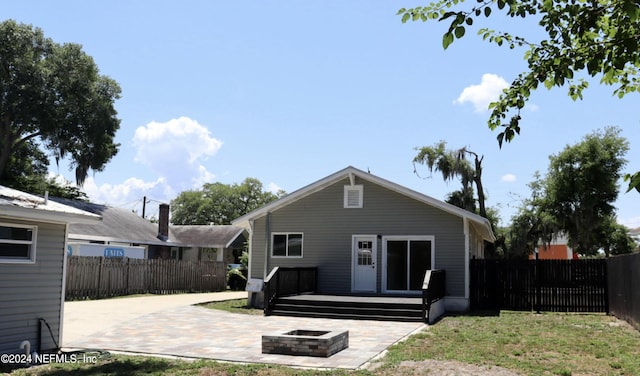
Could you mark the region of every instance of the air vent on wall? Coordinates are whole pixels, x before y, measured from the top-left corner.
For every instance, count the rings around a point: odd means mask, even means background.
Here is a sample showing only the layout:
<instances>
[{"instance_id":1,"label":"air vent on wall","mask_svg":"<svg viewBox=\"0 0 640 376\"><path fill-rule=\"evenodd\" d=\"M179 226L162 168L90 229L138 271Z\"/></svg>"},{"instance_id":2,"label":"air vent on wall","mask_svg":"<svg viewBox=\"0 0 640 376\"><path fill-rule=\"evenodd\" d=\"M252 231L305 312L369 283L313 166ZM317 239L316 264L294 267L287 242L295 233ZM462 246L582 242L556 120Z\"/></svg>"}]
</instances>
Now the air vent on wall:
<instances>
[{"instance_id":1,"label":"air vent on wall","mask_svg":"<svg viewBox=\"0 0 640 376\"><path fill-rule=\"evenodd\" d=\"M363 208L363 185L348 185L344 187L344 208Z\"/></svg>"}]
</instances>

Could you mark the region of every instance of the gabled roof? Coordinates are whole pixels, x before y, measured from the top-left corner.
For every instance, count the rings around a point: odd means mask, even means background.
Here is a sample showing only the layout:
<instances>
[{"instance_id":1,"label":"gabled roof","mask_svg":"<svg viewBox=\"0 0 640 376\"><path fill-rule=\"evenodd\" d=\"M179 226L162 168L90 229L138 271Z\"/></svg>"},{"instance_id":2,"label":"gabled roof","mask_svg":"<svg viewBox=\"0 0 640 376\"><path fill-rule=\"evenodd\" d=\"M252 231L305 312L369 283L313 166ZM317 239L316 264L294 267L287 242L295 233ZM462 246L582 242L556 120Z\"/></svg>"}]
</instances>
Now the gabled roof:
<instances>
[{"instance_id":1,"label":"gabled roof","mask_svg":"<svg viewBox=\"0 0 640 376\"><path fill-rule=\"evenodd\" d=\"M444 211L468 220L470 224L479 232L484 239L492 242L495 241L495 236L492 231L490 223L487 219L476 214L397 184L350 166L335 173L302 188L232 221L233 225L248 227L248 223L265 215L321 190L342 180L356 176L361 179L388 189Z\"/></svg>"},{"instance_id":2,"label":"gabled roof","mask_svg":"<svg viewBox=\"0 0 640 376\"><path fill-rule=\"evenodd\" d=\"M174 237L170 230L169 237L169 241L163 241L158 238L158 225L150 222L131 211L126 209L113 207L81 201L58 198L52 198L51 200L82 210L102 216L102 221L99 223L87 224L72 224L69 229L69 238L77 240L95 241L116 242L151 245L168 246L180 246L173 241Z\"/></svg>"},{"instance_id":3,"label":"gabled roof","mask_svg":"<svg viewBox=\"0 0 640 376\"><path fill-rule=\"evenodd\" d=\"M101 218L99 215L66 205L44 198L0 185L0 215L15 218L57 223L99 223Z\"/></svg>"},{"instance_id":4,"label":"gabled roof","mask_svg":"<svg viewBox=\"0 0 640 376\"><path fill-rule=\"evenodd\" d=\"M176 240L183 246L198 247L221 248L228 248L234 245L240 246L243 244L235 244L238 239L246 230L240 226L222 225L173 225L169 228L174 235Z\"/></svg>"}]
</instances>

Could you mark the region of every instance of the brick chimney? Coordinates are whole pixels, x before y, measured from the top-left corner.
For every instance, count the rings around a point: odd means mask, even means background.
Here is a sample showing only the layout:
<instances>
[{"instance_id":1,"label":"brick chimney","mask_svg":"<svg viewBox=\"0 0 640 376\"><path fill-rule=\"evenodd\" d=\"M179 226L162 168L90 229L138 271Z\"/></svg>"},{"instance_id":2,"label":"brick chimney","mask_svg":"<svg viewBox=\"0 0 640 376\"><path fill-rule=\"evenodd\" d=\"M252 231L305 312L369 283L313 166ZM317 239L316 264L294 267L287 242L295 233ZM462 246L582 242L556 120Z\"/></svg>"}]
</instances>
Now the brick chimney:
<instances>
[{"instance_id":1,"label":"brick chimney","mask_svg":"<svg viewBox=\"0 0 640 376\"><path fill-rule=\"evenodd\" d=\"M170 206L164 203L159 205L158 231L158 236L157 236L160 240L167 241L169 238L169 214Z\"/></svg>"}]
</instances>

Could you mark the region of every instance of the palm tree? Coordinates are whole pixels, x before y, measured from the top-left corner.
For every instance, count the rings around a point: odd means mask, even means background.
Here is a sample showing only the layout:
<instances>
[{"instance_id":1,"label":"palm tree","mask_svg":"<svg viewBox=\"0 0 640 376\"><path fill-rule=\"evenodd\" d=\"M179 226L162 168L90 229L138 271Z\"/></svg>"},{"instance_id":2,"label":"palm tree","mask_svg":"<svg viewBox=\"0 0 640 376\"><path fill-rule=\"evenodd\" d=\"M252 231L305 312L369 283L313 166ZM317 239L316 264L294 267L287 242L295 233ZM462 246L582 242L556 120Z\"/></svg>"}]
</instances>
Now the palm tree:
<instances>
[{"instance_id":1,"label":"palm tree","mask_svg":"<svg viewBox=\"0 0 640 376\"><path fill-rule=\"evenodd\" d=\"M465 197L473 196L473 184L475 184L478 195L479 214L483 217L487 218L487 214L485 204L485 196L481 179L482 171L482 163L484 156L480 156L476 153L464 147L456 150L446 150L446 141L441 141L433 146L417 148L419 152L413 159L414 173L418 174L416 164L422 164L427 166L432 174L434 170L441 172L444 180L449 181L456 177L460 178L462 185L460 196ZM468 200L464 200L464 209L474 212L474 205L469 204ZM474 166L467 159L468 156L474 156Z\"/></svg>"}]
</instances>

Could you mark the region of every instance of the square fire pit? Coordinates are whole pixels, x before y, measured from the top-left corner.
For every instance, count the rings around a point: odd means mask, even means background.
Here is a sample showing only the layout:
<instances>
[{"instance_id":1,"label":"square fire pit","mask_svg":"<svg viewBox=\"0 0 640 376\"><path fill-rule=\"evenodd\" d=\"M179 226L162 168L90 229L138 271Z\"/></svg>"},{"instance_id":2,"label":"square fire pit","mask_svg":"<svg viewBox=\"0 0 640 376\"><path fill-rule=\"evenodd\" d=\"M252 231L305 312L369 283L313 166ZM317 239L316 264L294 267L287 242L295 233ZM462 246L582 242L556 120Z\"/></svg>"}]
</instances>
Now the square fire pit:
<instances>
[{"instance_id":1,"label":"square fire pit","mask_svg":"<svg viewBox=\"0 0 640 376\"><path fill-rule=\"evenodd\" d=\"M348 347L348 331L299 330L299 329L280 334L271 334L262 336L262 353L322 357L328 357Z\"/></svg>"}]
</instances>

